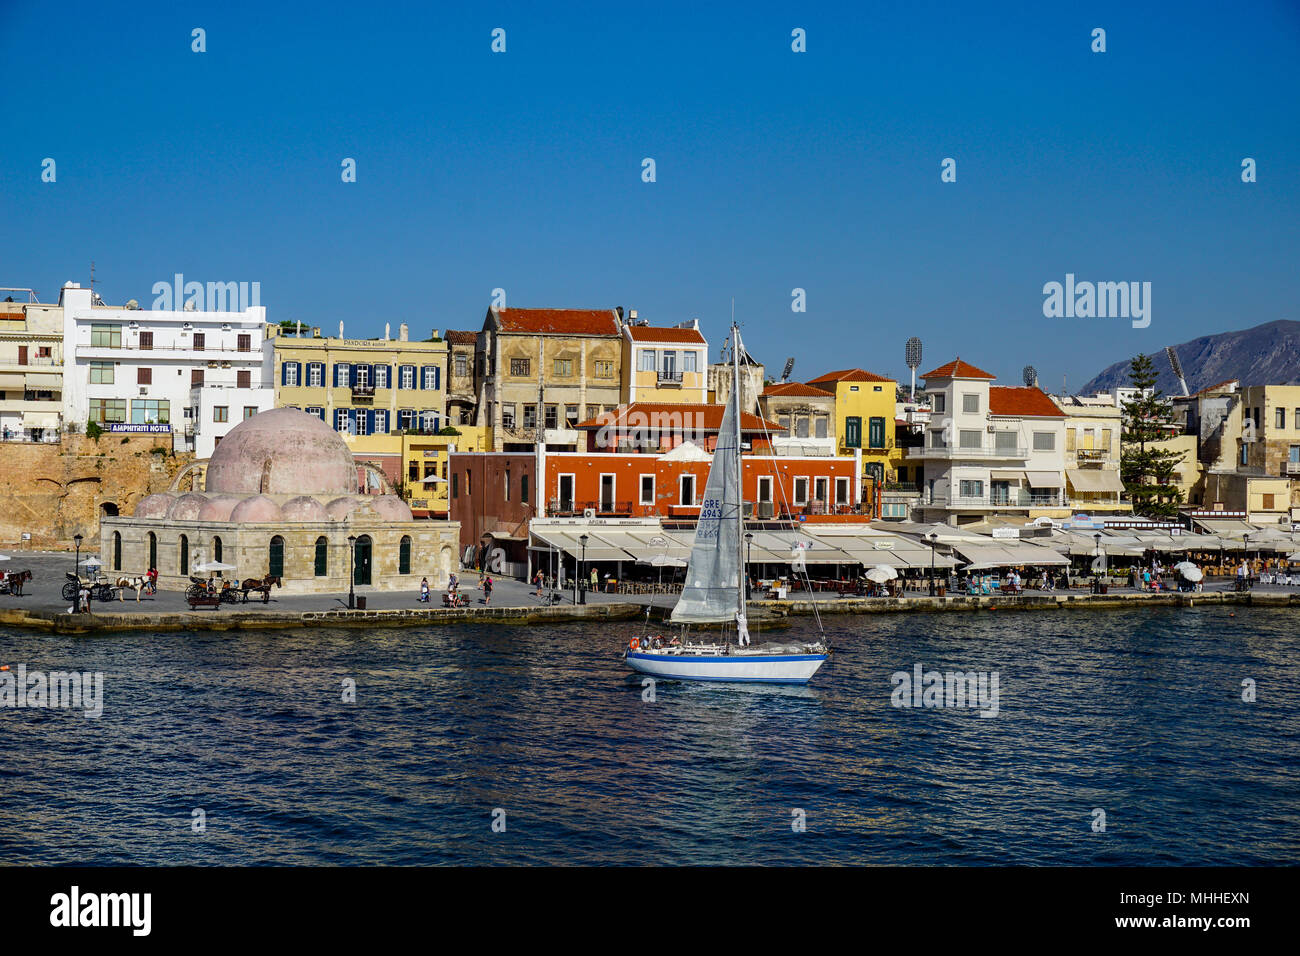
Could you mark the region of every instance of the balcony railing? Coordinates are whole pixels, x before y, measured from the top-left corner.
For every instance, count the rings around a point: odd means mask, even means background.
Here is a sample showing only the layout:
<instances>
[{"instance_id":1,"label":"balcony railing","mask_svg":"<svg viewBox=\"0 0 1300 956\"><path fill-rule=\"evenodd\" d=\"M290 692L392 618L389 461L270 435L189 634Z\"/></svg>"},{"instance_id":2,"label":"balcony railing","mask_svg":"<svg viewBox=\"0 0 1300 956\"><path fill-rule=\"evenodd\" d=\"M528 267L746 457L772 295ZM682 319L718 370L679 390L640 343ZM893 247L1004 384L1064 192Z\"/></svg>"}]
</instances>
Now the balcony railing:
<instances>
[{"instance_id":1,"label":"balcony railing","mask_svg":"<svg viewBox=\"0 0 1300 956\"><path fill-rule=\"evenodd\" d=\"M978 447L958 447L954 446L913 448L907 448L905 458L926 458L959 459L968 458L1020 460L1029 458L1028 448L1021 446L992 446L982 445Z\"/></svg>"},{"instance_id":2,"label":"balcony railing","mask_svg":"<svg viewBox=\"0 0 1300 956\"><path fill-rule=\"evenodd\" d=\"M1080 448L1075 451L1076 463L1081 466L1091 465L1102 466L1109 465L1112 461L1109 451L1105 449L1092 449Z\"/></svg>"},{"instance_id":3,"label":"balcony railing","mask_svg":"<svg viewBox=\"0 0 1300 956\"><path fill-rule=\"evenodd\" d=\"M671 371L660 369L657 375L657 381L659 386L670 385L675 385L680 386L683 381L683 373L680 371Z\"/></svg>"},{"instance_id":4,"label":"balcony railing","mask_svg":"<svg viewBox=\"0 0 1300 956\"><path fill-rule=\"evenodd\" d=\"M548 506L548 514L554 516L581 516L588 510L594 511L597 515L610 516L631 515L633 508L633 503L629 501L618 502L614 501L582 501L562 499L552 499Z\"/></svg>"},{"instance_id":5,"label":"balcony railing","mask_svg":"<svg viewBox=\"0 0 1300 956\"><path fill-rule=\"evenodd\" d=\"M1283 474L1286 476L1300 476L1300 462L1294 461L1288 461L1283 463Z\"/></svg>"},{"instance_id":6,"label":"balcony railing","mask_svg":"<svg viewBox=\"0 0 1300 956\"><path fill-rule=\"evenodd\" d=\"M1069 499L1062 493L1039 493L1033 494L1022 491L1014 491L1007 493L999 493L980 495L936 495L924 502L930 506L954 508L1022 508L1045 507L1068 507Z\"/></svg>"},{"instance_id":7,"label":"balcony railing","mask_svg":"<svg viewBox=\"0 0 1300 956\"><path fill-rule=\"evenodd\" d=\"M354 402L372 402L375 392L375 386L367 384L363 385L351 385L351 394Z\"/></svg>"}]
</instances>

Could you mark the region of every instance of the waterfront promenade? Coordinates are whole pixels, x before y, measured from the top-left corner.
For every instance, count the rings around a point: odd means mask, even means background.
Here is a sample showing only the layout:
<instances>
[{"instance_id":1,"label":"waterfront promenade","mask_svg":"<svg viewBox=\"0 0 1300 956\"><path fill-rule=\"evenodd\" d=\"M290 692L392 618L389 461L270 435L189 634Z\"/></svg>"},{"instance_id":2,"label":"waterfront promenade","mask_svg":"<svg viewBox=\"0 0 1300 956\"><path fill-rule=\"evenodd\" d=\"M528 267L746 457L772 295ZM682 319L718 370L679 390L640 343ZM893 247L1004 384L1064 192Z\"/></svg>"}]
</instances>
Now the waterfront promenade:
<instances>
[{"instance_id":1,"label":"waterfront promenade","mask_svg":"<svg viewBox=\"0 0 1300 956\"><path fill-rule=\"evenodd\" d=\"M410 591L386 592L357 589L367 600L367 610L347 610L347 592L336 595L286 595L274 588L267 604L255 595L248 602L192 611L181 592L163 591L136 599L130 590L123 601L92 601L90 613L69 613L69 603L59 593L73 564L72 556L62 552L13 552L5 570L18 571L30 568L33 573L23 596L0 595L0 625L71 633L122 630L182 631L325 626L352 627L395 627L475 621L513 624L632 619L644 616L647 603L658 621L674 603L675 595L640 596L587 592L585 604L575 605L571 587L552 603L524 582L494 576L491 603L486 602L474 571L460 574L466 608L443 608L440 591L432 591L429 604L418 602L419 577L413 574ZM1230 579L1208 582L1202 592L1148 592L1112 586L1106 595L1093 595L1085 588L974 596L955 593L933 599L923 592L908 592L902 597L841 597L831 593L792 592L785 600L752 601L751 616L756 623L771 623L789 616L923 611L1034 610L1131 607L1137 604L1184 606L1219 604L1300 606L1300 588L1260 584L1245 594L1233 591Z\"/></svg>"}]
</instances>

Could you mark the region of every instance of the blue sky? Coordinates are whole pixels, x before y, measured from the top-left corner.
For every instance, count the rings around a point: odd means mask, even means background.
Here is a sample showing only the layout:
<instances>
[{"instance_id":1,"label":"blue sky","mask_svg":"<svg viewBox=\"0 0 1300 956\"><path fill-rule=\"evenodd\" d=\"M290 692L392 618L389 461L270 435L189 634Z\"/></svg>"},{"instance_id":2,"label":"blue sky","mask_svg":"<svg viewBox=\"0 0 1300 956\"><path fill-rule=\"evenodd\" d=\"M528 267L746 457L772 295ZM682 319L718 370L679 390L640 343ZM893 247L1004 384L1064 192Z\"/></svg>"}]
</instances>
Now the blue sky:
<instances>
[{"instance_id":1,"label":"blue sky","mask_svg":"<svg viewBox=\"0 0 1300 956\"><path fill-rule=\"evenodd\" d=\"M550 4L307 4L268 11L261 3L138 4L130 16L107 5L0 0L0 97L8 130L0 161L0 285L31 287L51 301L64 280L88 281L90 260L106 301L152 303L151 285L178 272L198 281L259 281L269 315L370 336L404 320L414 328L478 328L495 287L515 306L630 307L657 324L699 317L712 343L721 345L733 296L749 349L775 371L794 354L797 380L849 365L904 377L903 342L913 333L925 341L924 370L959 354L1014 385L1032 363L1046 388L1076 387L1111 362L1195 337L1297 315L1300 238L1300 7L1296 3L834 4ZM1044 319L1042 286L1070 272L1084 280L1152 282L1152 325L1136 330L1124 319ZM1258 183L1241 183L1242 158L1258 161ZM943 158L957 159L957 183L940 183ZM342 158L356 158L357 183L340 181ZM1107 30L1107 52L1090 52L1092 28ZM191 53L192 28L206 29L207 53ZM806 289L807 313L791 312L791 289ZM807 53L791 52L793 28L807 30ZM40 182L43 158L56 159L57 182ZM657 182L641 182L642 158L655 158ZM506 29L506 53L490 52L494 27Z\"/></svg>"}]
</instances>

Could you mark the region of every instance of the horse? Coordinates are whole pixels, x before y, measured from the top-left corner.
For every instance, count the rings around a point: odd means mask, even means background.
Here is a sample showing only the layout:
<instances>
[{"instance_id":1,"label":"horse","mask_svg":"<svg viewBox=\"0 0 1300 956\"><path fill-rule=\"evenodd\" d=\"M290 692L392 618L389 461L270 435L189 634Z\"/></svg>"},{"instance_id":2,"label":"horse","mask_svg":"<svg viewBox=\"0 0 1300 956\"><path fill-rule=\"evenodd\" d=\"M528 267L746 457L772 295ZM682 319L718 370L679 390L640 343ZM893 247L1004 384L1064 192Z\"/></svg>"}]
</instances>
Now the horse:
<instances>
[{"instance_id":1,"label":"horse","mask_svg":"<svg viewBox=\"0 0 1300 956\"><path fill-rule=\"evenodd\" d=\"M4 572L3 579L8 586L10 594L17 596L22 596L23 592L23 585L25 581L30 580L33 576L30 569L16 572Z\"/></svg>"},{"instance_id":2,"label":"horse","mask_svg":"<svg viewBox=\"0 0 1300 956\"><path fill-rule=\"evenodd\" d=\"M264 603L269 603L270 592L271 586L282 587L282 577L268 574L261 579L244 579L241 583L240 588L243 593L244 604L248 602L248 591L258 591L262 593Z\"/></svg>"},{"instance_id":3,"label":"horse","mask_svg":"<svg viewBox=\"0 0 1300 956\"><path fill-rule=\"evenodd\" d=\"M124 601L124 594L127 589L131 589L135 590L137 603L140 603L141 593L148 584L148 578L143 576L136 576L134 577L118 577L115 582L114 585L118 592L119 601Z\"/></svg>"}]
</instances>

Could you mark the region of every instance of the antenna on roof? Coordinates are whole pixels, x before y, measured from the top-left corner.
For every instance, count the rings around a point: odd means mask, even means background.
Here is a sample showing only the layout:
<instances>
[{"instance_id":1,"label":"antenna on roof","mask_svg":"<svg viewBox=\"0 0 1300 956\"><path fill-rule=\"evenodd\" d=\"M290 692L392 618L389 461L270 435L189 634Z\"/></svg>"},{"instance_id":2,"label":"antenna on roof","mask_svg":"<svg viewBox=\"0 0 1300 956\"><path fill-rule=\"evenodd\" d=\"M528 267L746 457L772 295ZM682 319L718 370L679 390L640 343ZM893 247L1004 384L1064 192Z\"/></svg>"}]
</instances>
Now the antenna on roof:
<instances>
[{"instance_id":1,"label":"antenna on roof","mask_svg":"<svg viewBox=\"0 0 1300 956\"><path fill-rule=\"evenodd\" d=\"M1037 387L1037 370L1031 365L1026 365L1022 371L1022 379L1025 386L1030 387Z\"/></svg>"},{"instance_id":2,"label":"antenna on roof","mask_svg":"<svg viewBox=\"0 0 1300 956\"><path fill-rule=\"evenodd\" d=\"M1173 347L1166 347L1165 352L1172 370L1179 381L1183 396L1189 396L1189 391L1179 359Z\"/></svg>"},{"instance_id":3,"label":"antenna on roof","mask_svg":"<svg viewBox=\"0 0 1300 956\"><path fill-rule=\"evenodd\" d=\"M911 372L911 401L915 404L915 384L916 370L922 362L922 343L918 337L912 336L905 344L905 361Z\"/></svg>"},{"instance_id":4,"label":"antenna on roof","mask_svg":"<svg viewBox=\"0 0 1300 956\"><path fill-rule=\"evenodd\" d=\"M788 381L794 367L795 361L794 357L788 358L780 381L783 384Z\"/></svg>"}]
</instances>

